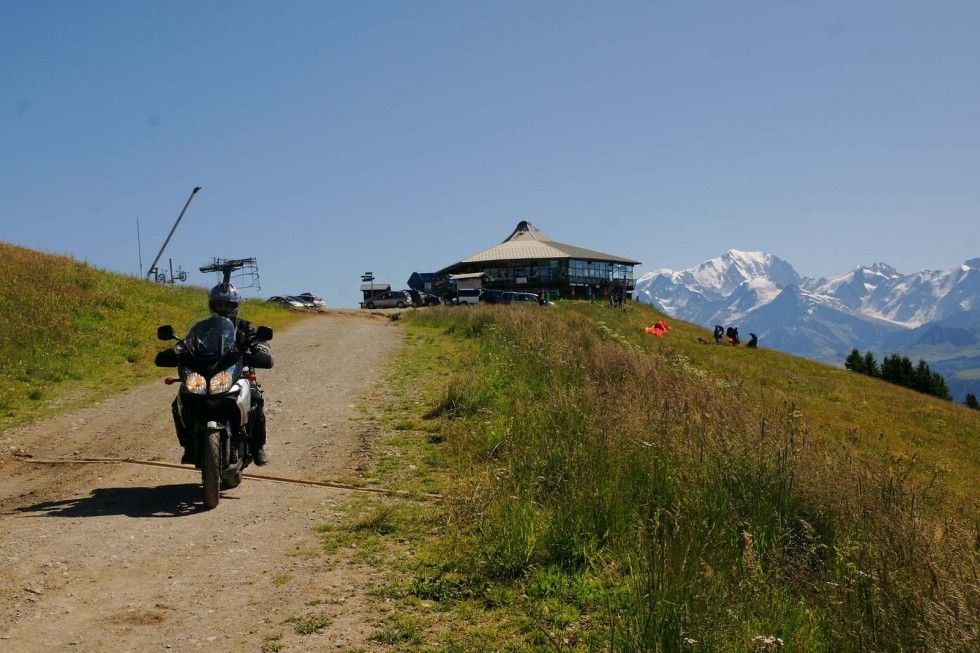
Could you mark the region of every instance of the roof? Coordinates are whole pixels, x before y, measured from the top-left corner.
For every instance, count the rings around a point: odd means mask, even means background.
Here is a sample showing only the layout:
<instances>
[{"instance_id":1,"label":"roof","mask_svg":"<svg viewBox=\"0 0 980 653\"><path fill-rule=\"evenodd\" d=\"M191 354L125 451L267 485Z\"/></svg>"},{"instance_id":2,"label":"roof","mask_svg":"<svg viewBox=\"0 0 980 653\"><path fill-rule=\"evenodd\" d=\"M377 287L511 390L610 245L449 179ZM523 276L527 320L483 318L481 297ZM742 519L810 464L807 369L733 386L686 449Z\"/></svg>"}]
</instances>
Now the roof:
<instances>
[{"instance_id":1,"label":"roof","mask_svg":"<svg viewBox=\"0 0 980 653\"><path fill-rule=\"evenodd\" d=\"M418 276L422 280L428 282L440 280L443 276L433 272L414 272L412 276Z\"/></svg>"},{"instance_id":2,"label":"roof","mask_svg":"<svg viewBox=\"0 0 980 653\"><path fill-rule=\"evenodd\" d=\"M367 283L361 285L360 289L361 291L382 290L390 290L390 284L379 284Z\"/></svg>"},{"instance_id":3,"label":"roof","mask_svg":"<svg viewBox=\"0 0 980 653\"><path fill-rule=\"evenodd\" d=\"M640 265L638 261L589 249L557 242L546 236L527 221L521 221L510 236L498 245L462 260L439 271L441 275L461 265L489 262L560 259L575 259L604 261L632 265Z\"/></svg>"},{"instance_id":4,"label":"roof","mask_svg":"<svg viewBox=\"0 0 980 653\"><path fill-rule=\"evenodd\" d=\"M470 273L449 275L451 279L455 280L464 279L472 279L484 277L489 276L483 272L479 272L477 273Z\"/></svg>"}]
</instances>

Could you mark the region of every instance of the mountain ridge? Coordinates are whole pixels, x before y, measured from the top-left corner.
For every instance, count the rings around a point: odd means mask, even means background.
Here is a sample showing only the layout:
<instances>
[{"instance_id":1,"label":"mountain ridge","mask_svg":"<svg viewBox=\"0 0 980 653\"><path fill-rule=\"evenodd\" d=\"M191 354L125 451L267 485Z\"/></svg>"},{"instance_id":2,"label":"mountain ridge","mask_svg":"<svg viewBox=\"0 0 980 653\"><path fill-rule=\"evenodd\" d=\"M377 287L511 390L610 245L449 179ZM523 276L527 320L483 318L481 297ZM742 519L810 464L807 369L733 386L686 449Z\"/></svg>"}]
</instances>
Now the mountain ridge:
<instances>
[{"instance_id":1,"label":"mountain ridge","mask_svg":"<svg viewBox=\"0 0 980 653\"><path fill-rule=\"evenodd\" d=\"M917 356L917 351L928 352L935 358L939 347L945 349L935 368L946 377L954 396L980 390L980 370L964 369L955 349L964 346L963 357L969 360L980 353L980 338L975 338L969 327L980 323L980 258L974 258L945 270L922 270L905 275L886 262L859 265L843 274L820 278L800 276L789 262L767 252L730 249L722 255L683 270L659 269L638 277L635 289L636 297L667 314L710 328L716 324L739 326L741 331L757 333L764 346L840 366L852 348Z\"/></svg>"}]
</instances>

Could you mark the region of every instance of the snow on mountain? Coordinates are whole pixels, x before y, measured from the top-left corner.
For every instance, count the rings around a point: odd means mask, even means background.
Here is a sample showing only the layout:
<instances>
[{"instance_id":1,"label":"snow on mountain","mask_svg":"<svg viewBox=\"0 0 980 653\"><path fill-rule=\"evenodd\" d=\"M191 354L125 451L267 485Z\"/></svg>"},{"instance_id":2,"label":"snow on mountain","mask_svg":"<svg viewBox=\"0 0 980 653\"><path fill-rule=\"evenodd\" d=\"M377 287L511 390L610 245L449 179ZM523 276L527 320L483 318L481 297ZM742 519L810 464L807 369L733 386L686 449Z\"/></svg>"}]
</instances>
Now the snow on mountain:
<instances>
[{"instance_id":1,"label":"snow on mountain","mask_svg":"<svg viewBox=\"0 0 980 653\"><path fill-rule=\"evenodd\" d=\"M870 267L859 267L844 275L828 279L808 280L804 283L804 289L817 294L835 297L862 314L889 321L904 327L914 328L980 305L980 259L973 259L963 265L942 271L925 270L909 275L902 275L889 266L880 263Z\"/></svg>"},{"instance_id":2,"label":"snow on mountain","mask_svg":"<svg viewBox=\"0 0 980 653\"><path fill-rule=\"evenodd\" d=\"M789 264L775 256L761 252L743 252L735 249L727 251L723 256L705 261L693 268L676 272L666 269L660 270L641 276L637 282L637 286L646 281L661 277L667 278L672 286L681 286L694 293L699 294L710 300L727 297L744 282L762 278L770 280L779 287L799 283L800 277Z\"/></svg>"},{"instance_id":3,"label":"snow on mountain","mask_svg":"<svg viewBox=\"0 0 980 653\"><path fill-rule=\"evenodd\" d=\"M764 346L833 364L840 364L852 348L868 349L900 328L890 323L858 314L836 299L807 292L796 286L788 286L771 301L761 305L739 317L740 331L756 333Z\"/></svg>"},{"instance_id":4,"label":"snow on mountain","mask_svg":"<svg viewBox=\"0 0 980 653\"><path fill-rule=\"evenodd\" d=\"M827 279L808 279L803 285L804 289L815 294L833 297L841 301L850 308L858 310L864 309L864 303L867 297L882 287L888 287L904 277L893 268L881 262L868 267L860 266L845 274Z\"/></svg>"},{"instance_id":5,"label":"snow on mountain","mask_svg":"<svg viewBox=\"0 0 980 653\"><path fill-rule=\"evenodd\" d=\"M980 307L980 257L945 271L925 270L905 276L885 263L857 267L843 275L817 279L800 277L790 264L770 254L732 250L722 256L706 261L695 267L679 271L664 269L640 276L635 288L641 300L650 302L669 314L700 323L736 319L755 307L772 301L783 288L794 285L809 294L834 300L853 314L890 322L900 327L912 328Z\"/></svg>"},{"instance_id":6,"label":"snow on mountain","mask_svg":"<svg viewBox=\"0 0 980 653\"><path fill-rule=\"evenodd\" d=\"M676 272L664 269L643 275L637 280L636 291L641 299L656 306L665 313L693 321L703 318L709 319L723 308L718 303L728 304L734 294L742 289L745 284L753 284L742 293L754 293L755 299L736 299L741 308L730 308L727 312L735 314L751 309L749 303L770 301L785 286L800 283L800 277L790 265L777 257L766 253L729 250L723 256L705 261L696 267Z\"/></svg>"},{"instance_id":7,"label":"snow on mountain","mask_svg":"<svg viewBox=\"0 0 980 653\"><path fill-rule=\"evenodd\" d=\"M910 347L932 322L967 324L980 310L980 257L945 271L922 271L906 276L885 263L857 267L843 275L817 279L800 277L790 264L768 253L733 250L681 272L663 269L641 276L636 283L636 296L670 315L710 328L716 324L737 325L742 333L757 333L761 345L839 365L851 348L877 349L905 342ZM952 331L933 331L930 342L943 337Z\"/></svg>"}]
</instances>

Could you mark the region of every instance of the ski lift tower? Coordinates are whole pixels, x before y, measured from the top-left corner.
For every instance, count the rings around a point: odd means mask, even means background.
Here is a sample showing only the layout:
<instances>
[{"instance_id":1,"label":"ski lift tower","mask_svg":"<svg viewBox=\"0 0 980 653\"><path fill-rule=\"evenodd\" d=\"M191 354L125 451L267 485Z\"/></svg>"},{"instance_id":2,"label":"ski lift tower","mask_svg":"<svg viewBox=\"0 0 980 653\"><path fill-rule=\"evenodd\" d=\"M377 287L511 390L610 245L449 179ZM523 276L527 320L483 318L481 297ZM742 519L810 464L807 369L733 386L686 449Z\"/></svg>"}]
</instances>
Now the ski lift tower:
<instances>
[{"instance_id":1,"label":"ski lift tower","mask_svg":"<svg viewBox=\"0 0 980 653\"><path fill-rule=\"evenodd\" d=\"M147 273L147 279L155 279L159 281L166 281L165 273L163 273L163 278L161 278L161 274L157 268L157 264L175 232L195 195L201 190L201 187L195 187L192 191L182 210L150 267ZM172 260L171 263L171 277L170 282L172 285L174 277L172 269ZM184 281L186 277L179 280Z\"/></svg>"},{"instance_id":2,"label":"ski lift tower","mask_svg":"<svg viewBox=\"0 0 980 653\"><path fill-rule=\"evenodd\" d=\"M231 283L233 279L238 281L238 288L249 288L254 287L260 290L257 262L255 258L235 259L225 259L215 258L211 264L199 268L201 273L218 272L222 273L222 283L227 284Z\"/></svg>"}]
</instances>

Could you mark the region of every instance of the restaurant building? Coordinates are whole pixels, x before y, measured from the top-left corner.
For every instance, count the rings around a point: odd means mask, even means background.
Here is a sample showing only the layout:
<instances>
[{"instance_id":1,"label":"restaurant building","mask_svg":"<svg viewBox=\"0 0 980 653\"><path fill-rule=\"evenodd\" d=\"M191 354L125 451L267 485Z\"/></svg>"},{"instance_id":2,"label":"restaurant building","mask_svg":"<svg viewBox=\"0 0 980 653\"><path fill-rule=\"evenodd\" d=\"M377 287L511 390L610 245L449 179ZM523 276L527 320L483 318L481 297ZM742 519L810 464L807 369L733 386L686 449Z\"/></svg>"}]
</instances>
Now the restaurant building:
<instances>
[{"instance_id":1,"label":"restaurant building","mask_svg":"<svg viewBox=\"0 0 980 653\"><path fill-rule=\"evenodd\" d=\"M484 273L483 288L529 292L537 294L543 293L549 298L603 299L612 296L630 298L635 282L633 269L639 261L555 241L543 234L527 221L521 221L510 236L500 244L439 270L436 275L451 275Z\"/></svg>"}]
</instances>

